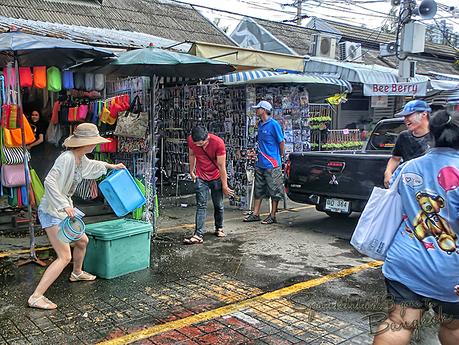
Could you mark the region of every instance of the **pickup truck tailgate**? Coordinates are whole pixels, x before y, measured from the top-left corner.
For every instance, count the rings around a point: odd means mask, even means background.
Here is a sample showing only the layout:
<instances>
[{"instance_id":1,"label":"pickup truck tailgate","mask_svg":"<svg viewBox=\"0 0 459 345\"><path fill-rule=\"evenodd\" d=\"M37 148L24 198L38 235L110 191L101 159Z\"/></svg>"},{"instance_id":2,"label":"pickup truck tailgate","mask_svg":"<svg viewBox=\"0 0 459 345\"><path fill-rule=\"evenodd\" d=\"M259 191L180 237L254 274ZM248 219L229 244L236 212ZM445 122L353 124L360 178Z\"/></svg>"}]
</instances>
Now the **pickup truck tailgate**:
<instances>
[{"instance_id":1,"label":"pickup truck tailgate","mask_svg":"<svg viewBox=\"0 0 459 345\"><path fill-rule=\"evenodd\" d=\"M286 184L289 194L312 194L338 198L367 200L374 186L383 186L384 172L387 160L390 158L390 154L384 153L380 154L376 153L347 151L341 152L315 152L293 153L289 155L290 163L290 171Z\"/></svg>"}]
</instances>

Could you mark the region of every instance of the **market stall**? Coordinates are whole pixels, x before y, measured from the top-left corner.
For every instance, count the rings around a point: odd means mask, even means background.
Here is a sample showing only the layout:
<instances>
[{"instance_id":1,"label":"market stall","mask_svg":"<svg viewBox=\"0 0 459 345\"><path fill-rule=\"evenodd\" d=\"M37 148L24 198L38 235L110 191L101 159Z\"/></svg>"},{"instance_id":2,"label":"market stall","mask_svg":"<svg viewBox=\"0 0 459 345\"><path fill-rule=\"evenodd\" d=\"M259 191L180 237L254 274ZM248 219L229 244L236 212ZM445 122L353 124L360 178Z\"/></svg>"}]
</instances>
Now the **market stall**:
<instances>
[{"instance_id":1,"label":"market stall","mask_svg":"<svg viewBox=\"0 0 459 345\"><path fill-rule=\"evenodd\" d=\"M273 105L273 115L283 127L285 135L287 153L292 152L310 151L313 147L316 133L321 133L322 126L329 129L335 108L328 103L312 103L311 100L319 101L337 93L352 91L349 84L337 79L298 74L288 74L271 71L254 70L234 73L199 84L165 84L160 93L160 133L162 140L160 170L161 168L160 191L165 183L175 183L177 187L177 195L187 191L179 185L186 185L186 175L189 171L188 160L188 151L186 138L193 126L201 124L207 127L209 131L223 138L227 147L227 168L229 183L235 191L235 197L231 201L232 205L245 209L250 208L250 185L252 162L247 159L247 150L255 148L256 140L257 117L252 106L262 99L269 100Z\"/></svg>"},{"instance_id":2,"label":"market stall","mask_svg":"<svg viewBox=\"0 0 459 345\"><path fill-rule=\"evenodd\" d=\"M14 149L16 154L22 158L22 164L7 164L3 159L2 172L2 188L7 187L12 199L21 200L23 206L27 208L27 217L25 218L29 225L31 251L30 256L32 261L42 264L37 258L35 252L35 236L34 221L32 214L33 194L31 190L31 177L29 163L29 156L26 146L35 138L29 123L23 114L22 99L22 88L34 86L41 88L45 88L51 92L58 92L61 88L61 69L73 65L78 62L100 57L107 57L114 56L111 52L98 48L61 39L31 35L19 32L0 33L0 65L4 67L3 73L4 77L2 92L2 157L5 157L5 153Z\"/></svg>"}]
</instances>

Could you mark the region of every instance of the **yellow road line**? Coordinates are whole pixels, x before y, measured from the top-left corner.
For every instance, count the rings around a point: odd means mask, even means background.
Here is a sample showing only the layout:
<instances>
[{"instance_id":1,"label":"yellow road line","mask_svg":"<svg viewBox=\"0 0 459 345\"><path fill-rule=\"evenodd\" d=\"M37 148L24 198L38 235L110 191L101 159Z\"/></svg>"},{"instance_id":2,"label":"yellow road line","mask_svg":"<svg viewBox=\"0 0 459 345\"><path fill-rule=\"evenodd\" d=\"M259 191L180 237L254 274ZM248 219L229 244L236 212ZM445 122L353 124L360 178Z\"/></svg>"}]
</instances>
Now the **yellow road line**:
<instances>
[{"instance_id":1,"label":"yellow road line","mask_svg":"<svg viewBox=\"0 0 459 345\"><path fill-rule=\"evenodd\" d=\"M295 284L291 286L283 288L270 292L239 302L187 317L177 320L154 326L117 338L104 341L99 343L99 345L116 345L127 344L154 336L161 333L181 328L227 315L238 311L249 306L254 303L263 302L276 299L302 291L325 283L329 281L341 278L371 268L380 267L383 263L380 261L374 261L362 265L356 266L346 269L318 278Z\"/></svg>"},{"instance_id":2,"label":"yellow road line","mask_svg":"<svg viewBox=\"0 0 459 345\"><path fill-rule=\"evenodd\" d=\"M30 249L26 249L22 250L13 250L4 252L0 252L0 259L11 256L18 255L26 254L30 252ZM165 231L175 230L179 229L188 228L194 228L196 224L184 224L176 226L164 228L160 228L160 230ZM306 206L279 211L278 213L282 213L302 210L314 207L315 206L310 205ZM42 251L52 249L51 245L46 247L41 247L34 249L37 251ZM225 219L225 221L242 220L242 217L235 217L233 218ZM212 224L214 221L207 221L206 224ZM261 215L267 215L267 213Z\"/></svg>"},{"instance_id":3,"label":"yellow road line","mask_svg":"<svg viewBox=\"0 0 459 345\"><path fill-rule=\"evenodd\" d=\"M30 253L30 249L26 249L22 250L15 250L3 252L0 253L0 258L9 257L9 256L25 254ZM47 247L40 247L35 249L35 251L43 251L48 250L53 248L50 246Z\"/></svg>"}]
</instances>

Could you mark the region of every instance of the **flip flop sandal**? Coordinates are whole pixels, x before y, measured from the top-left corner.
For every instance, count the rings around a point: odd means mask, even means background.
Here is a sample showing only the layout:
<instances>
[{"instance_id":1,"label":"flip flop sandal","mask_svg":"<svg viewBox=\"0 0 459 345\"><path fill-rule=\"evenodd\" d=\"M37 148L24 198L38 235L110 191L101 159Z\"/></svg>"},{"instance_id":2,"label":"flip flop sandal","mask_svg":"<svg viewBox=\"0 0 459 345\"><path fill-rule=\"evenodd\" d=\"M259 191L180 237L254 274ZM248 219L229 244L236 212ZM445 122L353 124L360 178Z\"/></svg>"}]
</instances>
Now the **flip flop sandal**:
<instances>
[{"instance_id":1,"label":"flip flop sandal","mask_svg":"<svg viewBox=\"0 0 459 345\"><path fill-rule=\"evenodd\" d=\"M185 239L184 239L183 243L188 245L197 244L201 244L203 243L203 239L200 237L196 235L193 236L189 238Z\"/></svg>"},{"instance_id":2,"label":"flip flop sandal","mask_svg":"<svg viewBox=\"0 0 459 345\"><path fill-rule=\"evenodd\" d=\"M261 223L264 224L270 224L277 223L277 222L276 218L274 218L270 215L264 219Z\"/></svg>"},{"instance_id":3,"label":"flip flop sandal","mask_svg":"<svg viewBox=\"0 0 459 345\"><path fill-rule=\"evenodd\" d=\"M215 232L215 236L220 237L225 237L226 235L223 230L224 229L217 229Z\"/></svg>"},{"instance_id":4,"label":"flip flop sandal","mask_svg":"<svg viewBox=\"0 0 459 345\"><path fill-rule=\"evenodd\" d=\"M40 296L42 297L39 297L34 300L29 299L28 304L29 307L34 308L46 310L53 310L57 308L57 305L52 302L44 296ZM46 304L42 305L39 305L39 302L42 301Z\"/></svg>"},{"instance_id":5,"label":"flip flop sandal","mask_svg":"<svg viewBox=\"0 0 459 345\"><path fill-rule=\"evenodd\" d=\"M72 272L70 277L69 280L70 282L83 281L92 281L96 279L96 276L90 274L84 271L78 275L76 275L76 274Z\"/></svg>"},{"instance_id":6,"label":"flip flop sandal","mask_svg":"<svg viewBox=\"0 0 459 345\"><path fill-rule=\"evenodd\" d=\"M261 219L259 215L254 215L253 213L251 214L250 214L243 219L243 222L251 222L260 221Z\"/></svg>"}]
</instances>

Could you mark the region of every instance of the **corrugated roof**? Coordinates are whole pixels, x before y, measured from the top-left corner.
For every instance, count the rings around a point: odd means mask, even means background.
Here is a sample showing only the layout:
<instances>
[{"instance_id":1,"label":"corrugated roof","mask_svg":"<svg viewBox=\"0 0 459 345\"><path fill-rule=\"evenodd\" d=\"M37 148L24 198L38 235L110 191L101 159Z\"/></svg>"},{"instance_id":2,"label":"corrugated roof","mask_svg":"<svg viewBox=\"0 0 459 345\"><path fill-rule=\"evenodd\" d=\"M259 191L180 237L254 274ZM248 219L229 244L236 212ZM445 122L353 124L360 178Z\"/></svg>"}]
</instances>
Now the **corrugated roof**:
<instances>
[{"instance_id":1,"label":"corrugated roof","mask_svg":"<svg viewBox=\"0 0 459 345\"><path fill-rule=\"evenodd\" d=\"M101 6L84 4L73 2L42 0L0 0L0 16L81 26L138 32L144 33L180 42L185 40L204 41L222 44L235 45L228 37L191 6L174 3L162 0L104 0Z\"/></svg>"},{"instance_id":2,"label":"corrugated roof","mask_svg":"<svg viewBox=\"0 0 459 345\"><path fill-rule=\"evenodd\" d=\"M175 45L180 42L143 33L136 32L97 28L56 23L10 18L0 16L0 32L5 32L14 27L23 32L43 36L49 36L67 39L77 42L98 46L102 46L114 48L139 48L148 46L152 44L157 47L168 47L176 45L174 49L185 52L189 50L191 44L186 44Z\"/></svg>"}]
</instances>

